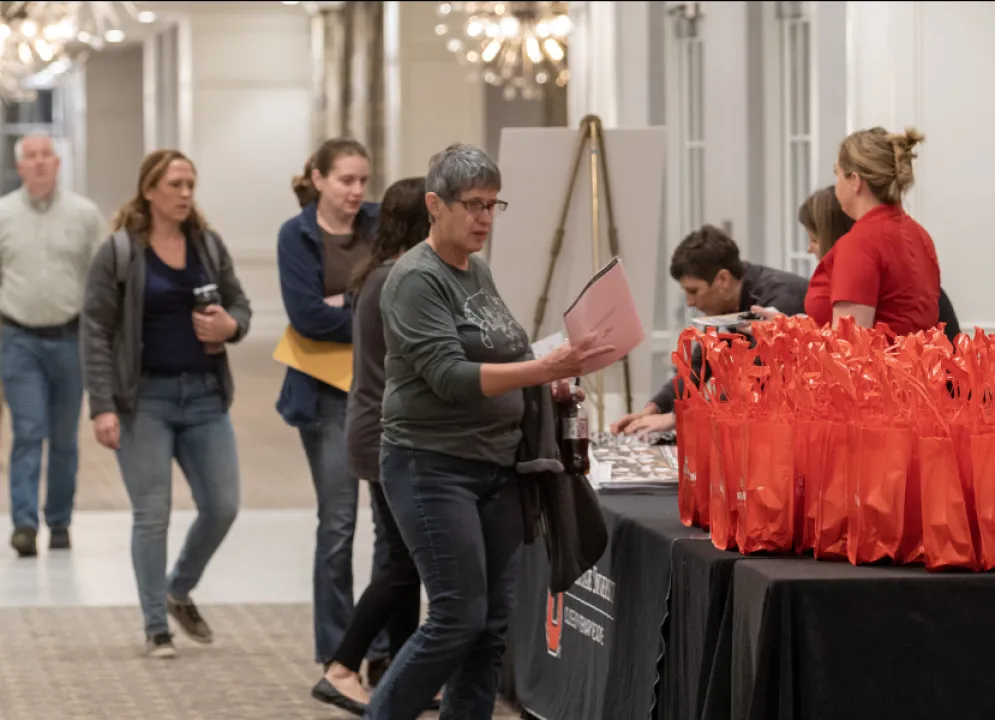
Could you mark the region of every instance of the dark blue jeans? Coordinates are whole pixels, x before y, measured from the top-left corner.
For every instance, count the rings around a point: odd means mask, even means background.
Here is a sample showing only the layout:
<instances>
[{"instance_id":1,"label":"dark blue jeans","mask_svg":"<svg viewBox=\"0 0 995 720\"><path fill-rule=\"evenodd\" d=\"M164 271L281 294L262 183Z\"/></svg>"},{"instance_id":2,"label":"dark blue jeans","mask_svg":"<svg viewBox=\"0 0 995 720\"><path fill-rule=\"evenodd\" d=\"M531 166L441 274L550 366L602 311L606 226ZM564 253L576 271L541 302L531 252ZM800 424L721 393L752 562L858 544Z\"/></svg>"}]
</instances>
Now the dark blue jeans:
<instances>
[{"instance_id":1,"label":"dark blue jeans","mask_svg":"<svg viewBox=\"0 0 995 720\"><path fill-rule=\"evenodd\" d=\"M78 463L78 428L83 392L78 336L73 334L58 338L43 338L16 327L4 324L0 346L0 371L13 424L13 438L9 472L12 520L15 527L39 527L38 500L43 444L48 439L48 457L45 520L50 529L66 529L70 525L74 501Z\"/></svg>"},{"instance_id":2,"label":"dark blue jeans","mask_svg":"<svg viewBox=\"0 0 995 720\"><path fill-rule=\"evenodd\" d=\"M439 720L484 720L493 717L506 634L513 605L523 537L523 523L518 478L514 470L488 463L464 460L432 452L399 448L383 443L381 458L381 482L402 536L413 557L429 599L428 621L409 639L378 685L365 716L372 720L414 720L430 705L439 688L446 686Z\"/></svg>"},{"instance_id":3,"label":"dark blue jeans","mask_svg":"<svg viewBox=\"0 0 995 720\"><path fill-rule=\"evenodd\" d=\"M324 664L334 658L351 619L354 605L353 582L353 544L357 513L359 488L358 480L349 470L345 431L347 395L333 388L322 387L319 397L319 426L314 429L301 429L300 433L316 490L318 509L318 521L313 580L314 606L315 662ZM389 545L375 503L371 502L375 527L373 571L375 577L384 571L389 553ZM385 657L388 651L387 631L381 631L366 657L373 660Z\"/></svg>"},{"instance_id":4,"label":"dark blue jeans","mask_svg":"<svg viewBox=\"0 0 995 720\"><path fill-rule=\"evenodd\" d=\"M218 379L209 373L166 378L144 378L140 383L135 413L121 417L121 442L117 457L132 506L132 557L146 633L152 635L167 631L166 593L184 601L199 581L207 565L227 534L237 515L239 503L239 474L236 441ZM198 512L171 574L167 579L167 537L171 510L172 466L175 458L191 489Z\"/></svg>"}]
</instances>

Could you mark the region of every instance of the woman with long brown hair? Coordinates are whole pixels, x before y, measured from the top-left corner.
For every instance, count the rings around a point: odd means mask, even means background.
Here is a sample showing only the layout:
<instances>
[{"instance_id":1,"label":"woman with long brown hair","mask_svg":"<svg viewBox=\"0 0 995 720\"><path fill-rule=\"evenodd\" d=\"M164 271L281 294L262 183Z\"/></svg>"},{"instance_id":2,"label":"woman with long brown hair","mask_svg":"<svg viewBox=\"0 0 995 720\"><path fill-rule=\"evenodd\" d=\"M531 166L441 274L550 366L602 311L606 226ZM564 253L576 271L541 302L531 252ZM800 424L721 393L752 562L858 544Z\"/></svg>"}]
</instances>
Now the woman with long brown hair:
<instances>
[{"instance_id":1,"label":"woman with long brown hair","mask_svg":"<svg viewBox=\"0 0 995 720\"><path fill-rule=\"evenodd\" d=\"M88 274L81 323L84 376L96 440L115 451L133 509L132 557L144 619L147 654L156 658L175 656L167 614L197 643L212 643L213 634L189 596L236 518L239 502L239 480L236 444L229 413L234 387L224 344L240 341L249 329L251 310L222 240L208 226L193 201L197 175L193 163L177 150L159 150L146 157L141 165L136 195L115 216L112 236L95 255ZM186 477L198 510L172 574L166 576L168 527L171 507L171 475L174 458Z\"/></svg>"},{"instance_id":2,"label":"woman with long brown hair","mask_svg":"<svg viewBox=\"0 0 995 720\"><path fill-rule=\"evenodd\" d=\"M357 604L348 627L328 669L311 693L317 699L361 716L370 698L358 675L361 662L377 635L386 627L389 637L390 657L395 657L419 624L421 577L401 536L379 481L379 464L382 406L385 383L386 348L380 302L381 291L397 259L427 238L430 224L425 199L425 178L417 177L399 180L388 188L381 204L377 234L369 261L359 268L352 286L355 295L353 322L353 381L349 392L346 432L350 471L367 482L389 545L389 554L384 572L376 574Z\"/></svg>"}]
</instances>

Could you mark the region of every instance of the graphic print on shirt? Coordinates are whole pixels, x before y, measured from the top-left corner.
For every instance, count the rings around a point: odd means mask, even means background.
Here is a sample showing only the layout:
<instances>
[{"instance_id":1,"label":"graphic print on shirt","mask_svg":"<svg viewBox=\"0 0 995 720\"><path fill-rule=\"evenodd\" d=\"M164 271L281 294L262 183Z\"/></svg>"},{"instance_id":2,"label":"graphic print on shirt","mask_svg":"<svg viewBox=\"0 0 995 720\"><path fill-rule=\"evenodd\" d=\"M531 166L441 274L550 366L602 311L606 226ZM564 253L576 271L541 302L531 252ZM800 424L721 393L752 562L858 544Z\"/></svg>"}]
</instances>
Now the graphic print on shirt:
<instances>
[{"instance_id":1,"label":"graphic print on shirt","mask_svg":"<svg viewBox=\"0 0 995 720\"><path fill-rule=\"evenodd\" d=\"M491 294L486 289L482 289L468 297L464 304L463 311L465 317L480 329L482 344L489 349L495 349L494 338L496 333L502 333L507 342L510 352L514 353L526 349L526 340L517 323L501 299Z\"/></svg>"}]
</instances>

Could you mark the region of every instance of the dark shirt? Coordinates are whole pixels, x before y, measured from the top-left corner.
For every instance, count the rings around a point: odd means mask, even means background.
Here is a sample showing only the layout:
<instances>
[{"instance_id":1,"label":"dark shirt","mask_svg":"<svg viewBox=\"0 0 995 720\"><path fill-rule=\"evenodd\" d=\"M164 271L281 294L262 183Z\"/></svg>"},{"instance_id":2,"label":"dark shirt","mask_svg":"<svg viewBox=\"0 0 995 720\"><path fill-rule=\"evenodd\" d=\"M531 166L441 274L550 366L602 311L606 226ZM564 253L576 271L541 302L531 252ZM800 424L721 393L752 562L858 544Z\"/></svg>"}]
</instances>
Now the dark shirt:
<instances>
[{"instance_id":1,"label":"dark shirt","mask_svg":"<svg viewBox=\"0 0 995 720\"><path fill-rule=\"evenodd\" d=\"M739 312L748 312L752 306L773 307L788 316L802 314L809 280L796 274L756 264L746 264L742 285ZM676 395L673 380L667 382L652 400L660 409L661 414L672 412ZM695 377L701 377L703 360L701 346L695 345L692 355L692 372ZM709 373L706 366L703 379L707 380Z\"/></svg>"},{"instance_id":2,"label":"dark shirt","mask_svg":"<svg viewBox=\"0 0 995 720\"><path fill-rule=\"evenodd\" d=\"M324 250L323 265L323 291L326 298L344 293L351 287L353 274L356 268L366 263L370 255L370 247L359 233L341 234L329 233L321 229Z\"/></svg>"},{"instance_id":3,"label":"dark shirt","mask_svg":"<svg viewBox=\"0 0 995 720\"><path fill-rule=\"evenodd\" d=\"M385 362L386 385L383 408L383 441L395 446L435 452L465 459L492 463L505 468L513 466L522 435L521 425L525 407L521 389L490 397L483 395L480 376L482 364L516 362L531 357L529 338L502 301L486 263L473 255L466 271L444 262L425 241L405 253L395 264L382 290L380 307L384 320L387 351Z\"/></svg>"},{"instance_id":4,"label":"dark shirt","mask_svg":"<svg viewBox=\"0 0 995 720\"><path fill-rule=\"evenodd\" d=\"M382 409L385 380L384 361L387 352L380 303L381 292L393 264L393 259L373 270L365 280L354 303L353 328L353 377L347 403L346 436L350 469L356 477L369 481L378 481Z\"/></svg>"},{"instance_id":5,"label":"dark shirt","mask_svg":"<svg viewBox=\"0 0 995 720\"><path fill-rule=\"evenodd\" d=\"M174 376L186 373L202 373L214 371L213 359L205 352L203 343L196 337L193 325L194 297L193 290L210 282L196 250L188 239L186 251L186 266L181 269L171 268L150 248L146 248L146 275L142 339L142 371L149 374Z\"/></svg>"}]
</instances>

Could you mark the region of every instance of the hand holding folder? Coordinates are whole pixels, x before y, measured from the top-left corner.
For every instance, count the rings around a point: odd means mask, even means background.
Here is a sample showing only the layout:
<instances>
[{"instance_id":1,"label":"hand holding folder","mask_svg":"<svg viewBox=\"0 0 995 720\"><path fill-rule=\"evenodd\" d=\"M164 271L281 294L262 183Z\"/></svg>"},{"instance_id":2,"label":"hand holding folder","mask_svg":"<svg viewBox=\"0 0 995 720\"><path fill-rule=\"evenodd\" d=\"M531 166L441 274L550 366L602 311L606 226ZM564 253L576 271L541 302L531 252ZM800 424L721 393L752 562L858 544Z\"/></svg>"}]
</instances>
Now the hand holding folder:
<instances>
[{"instance_id":1,"label":"hand holding folder","mask_svg":"<svg viewBox=\"0 0 995 720\"><path fill-rule=\"evenodd\" d=\"M634 349L643 341L645 334L627 278L620 259L615 257L591 279L575 301L564 314L564 322L568 338L573 345L591 337L595 346L613 346L613 352L596 355L585 360L581 375L593 373L608 367L622 358Z\"/></svg>"},{"instance_id":2,"label":"hand holding folder","mask_svg":"<svg viewBox=\"0 0 995 720\"><path fill-rule=\"evenodd\" d=\"M315 341L304 337L288 325L273 354L274 360L346 392L351 389L353 370L353 349L351 344Z\"/></svg>"}]
</instances>

